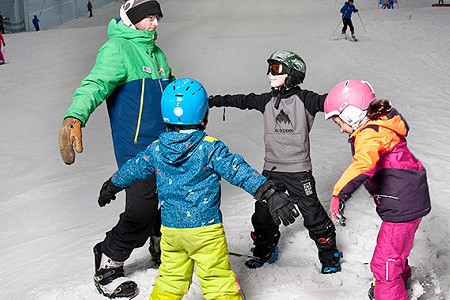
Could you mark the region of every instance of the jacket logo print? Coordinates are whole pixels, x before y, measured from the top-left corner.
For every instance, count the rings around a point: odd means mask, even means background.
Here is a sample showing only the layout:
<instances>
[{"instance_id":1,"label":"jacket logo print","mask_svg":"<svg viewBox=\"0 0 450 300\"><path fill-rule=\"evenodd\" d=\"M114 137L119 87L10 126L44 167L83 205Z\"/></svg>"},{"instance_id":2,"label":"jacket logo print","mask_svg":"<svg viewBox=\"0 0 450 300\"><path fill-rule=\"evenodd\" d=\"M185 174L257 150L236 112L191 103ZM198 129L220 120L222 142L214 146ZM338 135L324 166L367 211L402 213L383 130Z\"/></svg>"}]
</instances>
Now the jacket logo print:
<instances>
[{"instance_id":1,"label":"jacket logo print","mask_svg":"<svg viewBox=\"0 0 450 300\"><path fill-rule=\"evenodd\" d=\"M304 182L303 185L304 190L306 195L308 196L313 194L312 185L311 187L311 182L307 181L309 182Z\"/></svg>"},{"instance_id":2,"label":"jacket logo print","mask_svg":"<svg viewBox=\"0 0 450 300\"><path fill-rule=\"evenodd\" d=\"M293 133L294 131L292 122L287 114L282 110L281 110L279 114L276 117L276 122L274 130L277 133Z\"/></svg>"},{"instance_id":3,"label":"jacket logo print","mask_svg":"<svg viewBox=\"0 0 450 300\"><path fill-rule=\"evenodd\" d=\"M147 73L151 74L152 72L150 68L146 66L143 66L143 71Z\"/></svg>"}]
</instances>

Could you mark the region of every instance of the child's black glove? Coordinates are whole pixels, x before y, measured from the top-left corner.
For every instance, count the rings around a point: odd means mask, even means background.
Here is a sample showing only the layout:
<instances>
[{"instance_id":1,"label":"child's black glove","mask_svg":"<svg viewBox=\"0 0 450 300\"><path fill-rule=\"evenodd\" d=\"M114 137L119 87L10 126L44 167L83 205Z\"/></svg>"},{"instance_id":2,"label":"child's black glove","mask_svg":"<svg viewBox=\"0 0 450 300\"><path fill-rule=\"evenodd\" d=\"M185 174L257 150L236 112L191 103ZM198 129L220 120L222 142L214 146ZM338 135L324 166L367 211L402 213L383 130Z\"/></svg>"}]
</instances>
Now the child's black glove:
<instances>
[{"instance_id":1,"label":"child's black glove","mask_svg":"<svg viewBox=\"0 0 450 300\"><path fill-rule=\"evenodd\" d=\"M276 186L272 180L267 180L264 184L260 186L256 192L255 197L256 200L267 204L269 210L276 224L279 225L282 223L286 226L295 222L295 218L299 217L299 212L293 203L289 199L288 195L282 191L278 191Z\"/></svg>"},{"instance_id":2,"label":"child's black glove","mask_svg":"<svg viewBox=\"0 0 450 300\"><path fill-rule=\"evenodd\" d=\"M358 12L358 9L355 9L354 12Z\"/></svg>"},{"instance_id":3,"label":"child's black glove","mask_svg":"<svg viewBox=\"0 0 450 300\"><path fill-rule=\"evenodd\" d=\"M116 194L121 191L122 191L122 189L118 187L111 182L111 179L108 179L107 181L103 183L99 196L98 201L99 206L102 207L111 202L111 201L116 199L115 193Z\"/></svg>"}]
</instances>

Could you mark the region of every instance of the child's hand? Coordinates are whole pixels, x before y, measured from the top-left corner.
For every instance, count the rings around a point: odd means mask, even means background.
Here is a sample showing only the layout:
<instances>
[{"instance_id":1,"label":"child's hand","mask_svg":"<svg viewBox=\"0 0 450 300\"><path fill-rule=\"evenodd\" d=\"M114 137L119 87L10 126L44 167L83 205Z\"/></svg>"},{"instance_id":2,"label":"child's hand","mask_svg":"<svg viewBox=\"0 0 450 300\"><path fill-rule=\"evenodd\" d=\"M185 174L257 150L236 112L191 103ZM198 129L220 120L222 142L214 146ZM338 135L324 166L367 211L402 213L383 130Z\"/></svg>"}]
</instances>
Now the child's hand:
<instances>
[{"instance_id":1,"label":"child's hand","mask_svg":"<svg viewBox=\"0 0 450 300\"><path fill-rule=\"evenodd\" d=\"M333 196L330 205L330 214L332 218L333 222L337 223L337 222L342 226L346 226L346 218L344 214L345 204L345 202L340 200L338 196Z\"/></svg>"},{"instance_id":2,"label":"child's hand","mask_svg":"<svg viewBox=\"0 0 450 300\"><path fill-rule=\"evenodd\" d=\"M99 206L102 207L111 202L111 201L116 199L116 194L122 190L122 189L115 185L111 182L111 179L108 179L102 186L99 196L98 201Z\"/></svg>"},{"instance_id":3,"label":"child's hand","mask_svg":"<svg viewBox=\"0 0 450 300\"><path fill-rule=\"evenodd\" d=\"M300 215L298 210L288 197L287 194L281 191L277 190L277 187L272 180L268 180L263 185L259 187L255 195L255 199L267 205L270 213L274 220L277 225L283 224L285 226L294 223L296 218Z\"/></svg>"}]
</instances>

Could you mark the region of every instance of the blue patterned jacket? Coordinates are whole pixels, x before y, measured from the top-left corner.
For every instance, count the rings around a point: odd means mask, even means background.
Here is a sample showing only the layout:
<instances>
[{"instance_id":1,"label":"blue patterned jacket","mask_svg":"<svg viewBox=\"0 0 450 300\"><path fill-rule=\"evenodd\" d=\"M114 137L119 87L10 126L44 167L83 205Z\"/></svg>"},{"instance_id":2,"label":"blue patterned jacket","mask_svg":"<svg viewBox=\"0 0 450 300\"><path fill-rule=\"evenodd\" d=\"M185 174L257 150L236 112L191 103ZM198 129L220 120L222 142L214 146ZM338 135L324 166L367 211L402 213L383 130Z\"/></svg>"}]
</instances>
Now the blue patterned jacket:
<instances>
[{"instance_id":1,"label":"blue patterned jacket","mask_svg":"<svg viewBox=\"0 0 450 300\"><path fill-rule=\"evenodd\" d=\"M192 228L206 226L223 222L220 207L221 190L220 181L222 177L232 184L243 189L254 196L256 191L267 179L247 164L241 155L229 153L227 146L219 140L209 136L201 130L190 132L166 132L161 134L158 139L145 150L124 164L112 177L112 182L119 187L126 188L136 181L145 179L155 173L158 190L158 196L161 207L162 223L165 227L178 228Z\"/></svg>"}]
</instances>

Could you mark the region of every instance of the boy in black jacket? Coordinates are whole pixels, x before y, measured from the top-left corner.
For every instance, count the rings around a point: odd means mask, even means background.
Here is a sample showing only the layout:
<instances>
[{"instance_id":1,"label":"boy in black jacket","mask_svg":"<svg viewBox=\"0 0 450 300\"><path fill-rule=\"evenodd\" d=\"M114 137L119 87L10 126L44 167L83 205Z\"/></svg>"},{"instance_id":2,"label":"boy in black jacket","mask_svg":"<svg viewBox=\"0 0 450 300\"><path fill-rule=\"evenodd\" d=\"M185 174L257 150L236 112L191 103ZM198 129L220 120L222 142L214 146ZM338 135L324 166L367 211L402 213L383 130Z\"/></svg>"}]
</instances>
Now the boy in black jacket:
<instances>
[{"instance_id":1,"label":"boy in black jacket","mask_svg":"<svg viewBox=\"0 0 450 300\"><path fill-rule=\"evenodd\" d=\"M209 106L214 107L228 106L243 109L255 109L263 113L265 126L264 134L265 150L265 160L263 174L271 179L289 193L292 200L298 207L304 219L304 226L308 229L310 237L315 241L319 251L319 259L322 264L321 273L334 273L340 271L340 252L337 250L335 228L318 198L312 173L309 135L316 112L323 112L326 95L320 95L308 90L302 90L298 85L304 81L306 66L303 60L296 53L285 50L274 51L268 60L268 73L272 91L259 95L253 93L246 95L218 95L210 97ZM279 226L275 224L269 212L265 206L255 203L255 211L252 217L253 231L250 236L254 242L253 257L245 263L248 268L260 268L265 262L272 263L277 260L279 250L277 245L280 237Z\"/></svg>"}]
</instances>

